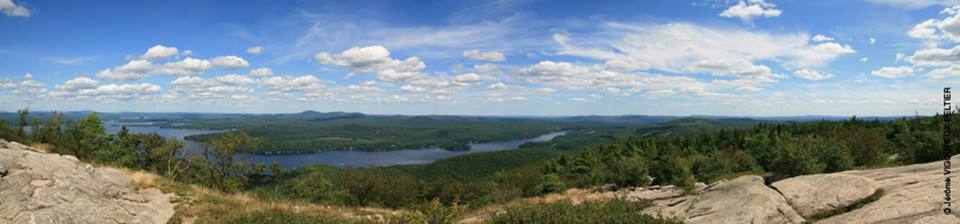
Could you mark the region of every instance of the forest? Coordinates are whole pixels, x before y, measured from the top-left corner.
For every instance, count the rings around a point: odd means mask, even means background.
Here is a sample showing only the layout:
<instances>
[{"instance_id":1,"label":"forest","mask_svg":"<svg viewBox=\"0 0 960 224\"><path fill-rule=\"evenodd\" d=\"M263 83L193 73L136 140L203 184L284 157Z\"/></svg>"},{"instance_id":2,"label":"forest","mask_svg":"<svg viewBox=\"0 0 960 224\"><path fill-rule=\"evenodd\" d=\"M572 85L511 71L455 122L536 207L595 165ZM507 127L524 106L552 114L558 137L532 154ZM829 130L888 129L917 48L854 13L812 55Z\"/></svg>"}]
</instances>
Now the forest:
<instances>
[{"instance_id":1,"label":"forest","mask_svg":"<svg viewBox=\"0 0 960 224\"><path fill-rule=\"evenodd\" d=\"M101 118L95 113L74 121L66 119L62 113L51 113L48 119L30 119L28 110L20 110L14 125L0 119L0 138L26 143L57 153L74 155L92 163L152 172L173 180L226 192L243 192L268 201L294 201L344 207L374 207L409 210L434 223L445 223L475 209L523 198L541 196L574 188L592 189L604 184L614 184L619 187L671 184L691 189L695 182L710 182L749 173L762 175L775 179L808 174L926 162L941 159L944 139L942 115L884 120L853 118L838 121L768 122L694 118L675 119L664 123L637 128L581 130L581 134L561 137L549 142L523 145L521 149L473 154L441 160L430 164L381 167L340 167L317 165L283 171L275 164L248 163L234 153L254 151L264 145L264 139L239 131L210 136L200 153L189 154L183 151L179 140L163 138L156 134L130 134L124 128L116 134L106 133ZM575 205L559 204L512 208L519 212L493 218L492 222L509 223L551 217L561 220L571 220L588 215L625 220L647 220L651 223L671 221L655 219L631 212L644 205L615 202ZM264 216L296 214L258 214Z\"/></svg>"}]
</instances>

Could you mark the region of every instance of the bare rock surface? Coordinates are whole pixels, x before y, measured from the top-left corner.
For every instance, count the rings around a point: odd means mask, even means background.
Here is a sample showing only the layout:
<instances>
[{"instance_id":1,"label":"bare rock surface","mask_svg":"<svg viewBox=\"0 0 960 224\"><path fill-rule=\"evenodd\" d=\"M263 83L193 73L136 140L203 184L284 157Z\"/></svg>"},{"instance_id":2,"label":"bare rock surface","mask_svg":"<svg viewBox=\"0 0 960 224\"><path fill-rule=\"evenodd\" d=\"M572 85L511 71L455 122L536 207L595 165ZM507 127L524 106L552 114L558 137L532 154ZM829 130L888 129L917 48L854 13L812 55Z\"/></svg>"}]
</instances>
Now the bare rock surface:
<instances>
[{"instance_id":1,"label":"bare rock surface","mask_svg":"<svg viewBox=\"0 0 960 224\"><path fill-rule=\"evenodd\" d=\"M732 223L801 223L805 220L800 216L788 205L786 200L779 193L765 185L761 176L747 175L718 184L712 187L707 188L691 206L686 215L685 223Z\"/></svg>"},{"instance_id":2,"label":"bare rock surface","mask_svg":"<svg viewBox=\"0 0 960 224\"><path fill-rule=\"evenodd\" d=\"M847 171L841 173L869 178L877 182L879 188L884 189L884 195L878 200L858 209L823 220L817 223L960 223L956 216L960 207L960 203L957 199L960 195L957 195L957 182L960 178L956 165L960 163L960 156L953 156L951 160L953 172L947 176L943 175L943 161L879 169ZM945 180L946 176L951 178L953 215L943 215Z\"/></svg>"},{"instance_id":3,"label":"bare rock surface","mask_svg":"<svg viewBox=\"0 0 960 224\"><path fill-rule=\"evenodd\" d=\"M771 186L779 191L796 210L801 216L808 216L821 212L846 207L865 199L876 192L878 186L876 182L871 179L861 176L839 173L833 173L831 174L821 174L801 176L791 178L775 182Z\"/></svg>"},{"instance_id":4,"label":"bare rock surface","mask_svg":"<svg viewBox=\"0 0 960 224\"><path fill-rule=\"evenodd\" d=\"M36 152L18 143L10 142L0 149L0 166L6 169L6 175L0 175L0 223L166 223L173 214L174 205L170 201L172 194L165 194L154 188L135 190L127 185L132 181L130 176L118 170L110 168L98 168L78 161L75 157Z\"/></svg>"}]
</instances>

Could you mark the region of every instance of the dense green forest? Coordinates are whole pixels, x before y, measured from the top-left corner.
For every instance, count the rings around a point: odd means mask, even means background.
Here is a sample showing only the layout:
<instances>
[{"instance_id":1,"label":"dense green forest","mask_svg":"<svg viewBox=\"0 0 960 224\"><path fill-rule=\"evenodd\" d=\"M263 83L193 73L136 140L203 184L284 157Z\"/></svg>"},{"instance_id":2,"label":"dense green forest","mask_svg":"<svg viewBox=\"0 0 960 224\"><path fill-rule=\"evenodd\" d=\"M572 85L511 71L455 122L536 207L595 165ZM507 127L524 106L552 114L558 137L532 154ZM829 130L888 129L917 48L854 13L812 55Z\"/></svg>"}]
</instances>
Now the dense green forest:
<instances>
[{"instance_id":1,"label":"dense green forest","mask_svg":"<svg viewBox=\"0 0 960 224\"><path fill-rule=\"evenodd\" d=\"M631 137L617 140L609 144L597 144L573 151L552 150L547 148L559 141L519 150L472 154L438 161L432 164L343 169L330 166L311 166L288 171L281 175L262 179L252 185L251 191L262 197L356 206L374 206L399 207L436 198L445 203L457 202L477 206L500 203L517 198L541 195L574 187L593 187L609 183L621 186L643 186L653 184L670 184L691 188L696 181L710 182L747 173L757 173L776 179L799 175L839 171L857 168L908 164L933 161L942 158L942 122L939 116L884 121L853 118L841 121L785 122L761 123L745 129L708 129L681 134L670 134L678 131L649 132L637 131ZM702 124L710 121L689 119L671 123L674 130L683 130L691 121ZM376 179L374 183L359 184L352 181ZM672 130L667 126L655 126L648 129ZM358 180L350 176L368 176ZM554 145L560 148L573 146Z\"/></svg>"},{"instance_id":2,"label":"dense green forest","mask_svg":"<svg viewBox=\"0 0 960 224\"><path fill-rule=\"evenodd\" d=\"M151 134L130 134L123 129L117 134L106 133L100 117L94 113L75 121L68 120L61 113L50 113L47 119L31 118L24 109L12 125L0 119L0 138L41 146L58 153L75 155L85 161L153 172L176 181L204 186L227 192L245 192L264 200L295 201L341 206L363 206L406 209L421 215L418 219L450 220L472 209L565 190L569 188L590 188L610 183L620 186L643 186L653 184L671 184L689 188L697 181L710 182L747 173L757 173L776 179L799 175L863 168L935 161L943 157L943 125L941 115L880 121L854 118L838 121L783 122L757 122L752 120L684 118L657 124L619 125L613 122L600 126L581 128L549 142L527 144L516 150L472 154L440 160L430 164L383 167L347 168L318 165L283 171L275 165L246 163L233 155L237 152L255 151L265 140L242 132L231 132L208 139L200 153L184 156L181 142ZM594 204L556 204L512 208L519 212L492 218L493 222L520 222L550 217L554 220L575 220L605 211L597 220L648 219L640 214L617 212L637 209L640 205L614 201ZM671 221L650 219L651 223ZM268 168L273 175L263 175Z\"/></svg>"},{"instance_id":3,"label":"dense green forest","mask_svg":"<svg viewBox=\"0 0 960 224\"><path fill-rule=\"evenodd\" d=\"M177 127L187 128L233 129L242 131L266 140L264 145L253 152L260 153L276 153L309 152L329 150L351 150L374 151L437 147L453 150L468 150L470 143L501 141L528 138L572 127L561 122L538 119L498 118L482 118L451 116L383 116L347 115L336 117L324 116L320 117L306 115L301 113L292 115L267 115L252 117L197 120ZM191 140L205 141L220 134L208 134L187 137Z\"/></svg>"}]
</instances>

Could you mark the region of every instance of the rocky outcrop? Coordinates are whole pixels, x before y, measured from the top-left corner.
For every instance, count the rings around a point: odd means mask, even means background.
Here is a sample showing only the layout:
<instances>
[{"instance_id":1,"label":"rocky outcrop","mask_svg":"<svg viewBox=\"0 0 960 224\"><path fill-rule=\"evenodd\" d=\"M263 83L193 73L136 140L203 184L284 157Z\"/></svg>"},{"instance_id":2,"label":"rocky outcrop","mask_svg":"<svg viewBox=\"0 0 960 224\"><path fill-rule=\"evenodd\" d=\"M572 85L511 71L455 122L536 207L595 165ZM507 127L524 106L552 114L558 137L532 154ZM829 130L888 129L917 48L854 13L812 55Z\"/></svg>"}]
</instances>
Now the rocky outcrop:
<instances>
[{"instance_id":1,"label":"rocky outcrop","mask_svg":"<svg viewBox=\"0 0 960 224\"><path fill-rule=\"evenodd\" d=\"M884 195L876 201L858 209L822 220L818 223L960 223L956 215L960 214L960 202L956 199L959 197L956 182L959 178L956 167L952 168L953 172L946 176L943 173L943 161L880 169L847 171L841 173L873 179L884 192ZM945 181L947 176L952 179L952 215L943 215ZM960 156L951 157L951 164L960 164Z\"/></svg>"},{"instance_id":2,"label":"rocky outcrop","mask_svg":"<svg viewBox=\"0 0 960 224\"><path fill-rule=\"evenodd\" d=\"M833 174L824 174L801 176L783 180L773 183L771 186L778 190L796 210L801 216L809 216L817 213L831 210L844 208L865 199L876 192L878 187L876 182L871 179L865 177L847 174L837 173Z\"/></svg>"},{"instance_id":3,"label":"rocky outcrop","mask_svg":"<svg viewBox=\"0 0 960 224\"><path fill-rule=\"evenodd\" d=\"M956 182L960 177L955 167L949 175L944 175L943 161L905 166L866 170L856 170L837 173L802 176L785 179L766 187L759 176L744 176L728 181L716 183L696 193L679 195L668 188L654 189L640 189L647 192L625 193L635 199L651 200L652 205L642 211L650 215L683 220L687 223L802 223L806 221L801 215L808 217L826 211L843 212L814 222L831 224L862 223L960 223L960 202ZM944 200L945 176L952 179L952 215L943 215ZM870 202L865 200L883 189L878 200ZM951 158L951 164L960 164L960 155Z\"/></svg>"},{"instance_id":4,"label":"rocky outcrop","mask_svg":"<svg viewBox=\"0 0 960 224\"><path fill-rule=\"evenodd\" d=\"M715 183L714 185L703 188L699 195L690 195L674 197L663 199L652 199L653 206L647 208L642 211L650 215L668 218L677 218L693 224L704 223L736 224L743 223L801 223L805 220L792 209L782 195L765 185L761 176L747 175L732 180ZM642 195L667 195L666 193L656 194L648 193Z\"/></svg>"},{"instance_id":5,"label":"rocky outcrop","mask_svg":"<svg viewBox=\"0 0 960 224\"><path fill-rule=\"evenodd\" d=\"M737 178L706 189L694 203L687 212L685 223L800 223L804 221L787 203L785 199L780 194L764 185L762 177L750 175Z\"/></svg>"},{"instance_id":6,"label":"rocky outcrop","mask_svg":"<svg viewBox=\"0 0 960 224\"><path fill-rule=\"evenodd\" d=\"M116 169L95 167L79 161L75 157L36 152L18 143L12 142L0 145L0 166L5 172L0 173L0 223L166 223L173 214L174 205L170 201L171 194L165 194L154 188L135 190L127 185L132 181L130 176Z\"/></svg>"}]
</instances>

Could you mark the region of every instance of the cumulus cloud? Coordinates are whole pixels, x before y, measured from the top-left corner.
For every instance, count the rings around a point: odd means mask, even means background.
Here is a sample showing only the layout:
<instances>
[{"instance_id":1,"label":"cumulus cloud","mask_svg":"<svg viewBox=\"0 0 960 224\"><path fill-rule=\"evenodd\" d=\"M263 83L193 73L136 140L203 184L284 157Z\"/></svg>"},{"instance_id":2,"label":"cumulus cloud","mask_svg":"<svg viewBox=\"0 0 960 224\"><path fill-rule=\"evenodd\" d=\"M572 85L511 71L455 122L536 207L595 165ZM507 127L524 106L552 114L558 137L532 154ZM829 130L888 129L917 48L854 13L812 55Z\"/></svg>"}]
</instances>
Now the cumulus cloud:
<instances>
[{"instance_id":1,"label":"cumulus cloud","mask_svg":"<svg viewBox=\"0 0 960 224\"><path fill-rule=\"evenodd\" d=\"M210 60L211 64L218 67L229 70L234 70L249 67L249 63L244 59L240 57L232 55L222 56L216 57Z\"/></svg>"},{"instance_id":2,"label":"cumulus cloud","mask_svg":"<svg viewBox=\"0 0 960 224\"><path fill-rule=\"evenodd\" d=\"M749 61L730 59L707 59L705 60L701 60L688 65L685 70L692 72L705 72L710 73L716 76L735 77L741 78L746 77L759 77L774 78L777 76L769 67L761 65L755 65Z\"/></svg>"},{"instance_id":3,"label":"cumulus cloud","mask_svg":"<svg viewBox=\"0 0 960 224\"><path fill-rule=\"evenodd\" d=\"M143 59L138 59L130 61L128 63L118 67L102 70L96 74L96 77L101 79L130 80L137 80L145 78L151 75L177 75L182 76L198 74L209 70L212 66L210 62L206 60L188 57L182 60L169 62L162 64L154 64L150 61Z\"/></svg>"},{"instance_id":4,"label":"cumulus cloud","mask_svg":"<svg viewBox=\"0 0 960 224\"><path fill-rule=\"evenodd\" d=\"M808 80L812 80L814 81L828 79L834 77L834 75L832 74L816 71L804 69L800 70L794 71L793 75L800 78Z\"/></svg>"},{"instance_id":5,"label":"cumulus cloud","mask_svg":"<svg viewBox=\"0 0 960 224\"><path fill-rule=\"evenodd\" d=\"M246 50L246 51L248 54L257 55L261 54L263 50L263 47L259 46L253 46L255 47L251 47L247 49Z\"/></svg>"},{"instance_id":6,"label":"cumulus cloud","mask_svg":"<svg viewBox=\"0 0 960 224\"><path fill-rule=\"evenodd\" d=\"M583 75L587 73L588 69L565 62L541 61L539 63L523 69L519 72L521 74L529 76L538 81L548 80L556 80L568 78Z\"/></svg>"},{"instance_id":7,"label":"cumulus cloud","mask_svg":"<svg viewBox=\"0 0 960 224\"><path fill-rule=\"evenodd\" d=\"M227 99L240 99L238 100L248 99L247 94L255 90L243 86L254 82L250 77L239 75L226 75L210 79L205 79L200 77L190 76L180 77L170 82L173 90L164 97L169 99L186 100L194 102L216 103L220 100Z\"/></svg>"},{"instance_id":8,"label":"cumulus cloud","mask_svg":"<svg viewBox=\"0 0 960 224\"><path fill-rule=\"evenodd\" d=\"M835 38L825 36L821 34L816 34L811 40L816 42L833 41L834 39Z\"/></svg>"},{"instance_id":9,"label":"cumulus cloud","mask_svg":"<svg viewBox=\"0 0 960 224\"><path fill-rule=\"evenodd\" d=\"M764 0L750 0L746 1L742 0L735 5L731 6L719 14L720 17L737 18L745 22L751 22L754 17L778 17L782 12L781 10L777 9L775 4L765 2Z\"/></svg>"},{"instance_id":10,"label":"cumulus cloud","mask_svg":"<svg viewBox=\"0 0 960 224\"><path fill-rule=\"evenodd\" d=\"M99 86L95 89L87 89L78 91L80 96L91 96L98 100L104 101L109 100L128 100L140 98L147 96L154 96L161 92L162 88L155 84L142 83L138 84L110 84Z\"/></svg>"},{"instance_id":11,"label":"cumulus cloud","mask_svg":"<svg viewBox=\"0 0 960 224\"><path fill-rule=\"evenodd\" d=\"M163 90L159 85L149 83L129 84L116 84L98 85L99 81L80 76L67 81L61 85L56 85L48 95L55 98L73 100L87 100L92 99L100 101L154 100Z\"/></svg>"},{"instance_id":12,"label":"cumulus cloud","mask_svg":"<svg viewBox=\"0 0 960 224\"><path fill-rule=\"evenodd\" d=\"M4 81L0 82L0 86L7 87L12 87L10 88L4 88L7 89L12 89L13 94L22 99L27 100L43 97L43 95L47 93L48 90L46 84L33 79L32 74L28 73L23 76L22 80L18 83L11 81Z\"/></svg>"},{"instance_id":13,"label":"cumulus cloud","mask_svg":"<svg viewBox=\"0 0 960 224\"><path fill-rule=\"evenodd\" d=\"M948 66L960 62L960 46L956 46L951 49L934 48L918 50L911 56L904 58L909 62L915 65L922 66L930 66L937 67Z\"/></svg>"},{"instance_id":14,"label":"cumulus cloud","mask_svg":"<svg viewBox=\"0 0 960 224\"><path fill-rule=\"evenodd\" d=\"M221 76L214 78L218 81L222 83L236 85L245 85L249 84L254 83L254 80L248 76L231 74L232 75L227 75Z\"/></svg>"},{"instance_id":15,"label":"cumulus cloud","mask_svg":"<svg viewBox=\"0 0 960 224\"><path fill-rule=\"evenodd\" d=\"M13 17L31 17L31 11L24 6L26 5L22 3L18 5L11 0L0 0L0 9L5 15Z\"/></svg>"},{"instance_id":16,"label":"cumulus cloud","mask_svg":"<svg viewBox=\"0 0 960 224\"><path fill-rule=\"evenodd\" d=\"M155 70L151 71L151 74L168 75L175 75L184 76L197 74L202 73L212 68L211 62L206 60L188 57L180 61L169 62L155 67Z\"/></svg>"},{"instance_id":17,"label":"cumulus cloud","mask_svg":"<svg viewBox=\"0 0 960 224\"><path fill-rule=\"evenodd\" d=\"M311 92L315 92L323 90L326 87L323 85L324 81L312 75L305 75L301 76L284 76L282 77L278 76L260 79L259 84L268 88L272 91L283 92L300 92L304 91Z\"/></svg>"},{"instance_id":18,"label":"cumulus cloud","mask_svg":"<svg viewBox=\"0 0 960 224\"><path fill-rule=\"evenodd\" d=\"M913 75L914 69L910 67L906 66L902 66L898 67L883 67L877 70L872 71L871 74L875 76L886 78L900 78Z\"/></svg>"},{"instance_id":19,"label":"cumulus cloud","mask_svg":"<svg viewBox=\"0 0 960 224\"><path fill-rule=\"evenodd\" d=\"M259 68L256 68L251 70L249 74L250 76L259 77L265 77L274 75L273 71L269 68L263 67Z\"/></svg>"},{"instance_id":20,"label":"cumulus cloud","mask_svg":"<svg viewBox=\"0 0 960 224\"><path fill-rule=\"evenodd\" d=\"M475 49L473 50L469 50L462 53L464 57L466 57L472 60L498 62L506 60L506 57L502 53L494 51L484 52Z\"/></svg>"},{"instance_id":21,"label":"cumulus cloud","mask_svg":"<svg viewBox=\"0 0 960 224\"><path fill-rule=\"evenodd\" d=\"M62 88L69 90L87 89L92 88L96 88L100 82L86 77L81 76L67 81L63 86L62 84Z\"/></svg>"},{"instance_id":22,"label":"cumulus cloud","mask_svg":"<svg viewBox=\"0 0 960 224\"><path fill-rule=\"evenodd\" d=\"M174 47L169 47L158 44L147 50L144 54L140 56L140 59L149 60L156 60L167 59L174 56L178 54L178 49Z\"/></svg>"},{"instance_id":23,"label":"cumulus cloud","mask_svg":"<svg viewBox=\"0 0 960 224\"><path fill-rule=\"evenodd\" d=\"M136 80L145 78L149 76L149 72L153 69L154 65L150 62L146 60L138 60L140 59L130 61L126 64L115 68L109 68L101 71L96 74L97 78L105 79L128 80Z\"/></svg>"},{"instance_id":24,"label":"cumulus cloud","mask_svg":"<svg viewBox=\"0 0 960 224\"><path fill-rule=\"evenodd\" d=\"M320 52L315 55L315 60L321 64L333 65L348 68L351 74L356 73L376 73L379 80L383 81L392 82L407 81L419 78L425 75L423 71L426 67L425 63L416 57L412 57L402 60L392 58L388 49L380 45L362 47L354 47L335 54L324 52Z\"/></svg>"}]
</instances>

